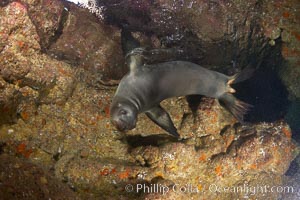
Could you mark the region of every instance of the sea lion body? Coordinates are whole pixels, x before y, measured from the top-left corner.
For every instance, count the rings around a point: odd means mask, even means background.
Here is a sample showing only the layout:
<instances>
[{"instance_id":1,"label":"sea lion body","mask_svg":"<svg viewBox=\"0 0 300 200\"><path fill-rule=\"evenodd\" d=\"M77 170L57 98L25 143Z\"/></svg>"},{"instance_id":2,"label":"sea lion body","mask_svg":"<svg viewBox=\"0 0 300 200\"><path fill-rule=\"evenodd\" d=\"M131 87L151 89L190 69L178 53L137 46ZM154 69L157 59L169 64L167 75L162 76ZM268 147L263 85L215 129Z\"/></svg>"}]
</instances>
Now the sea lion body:
<instances>
[{"instance_id":1,"label":"sea lion body","mask_svg":"<svg viewBox=\"0 0 300 200\"><path fill-rule=\"evenodd\" d=\"M234 83L242 81L249 78L249 70L242 71L241 73L234 76L227 76L215 71L209 70L191 62L179 61L166 62L152 65L136 65L135 58L139 61L139 57L132 57L130 71L126 76L121 80L111 105L111 115L112 123L121 131L133 129L136 125L137 115L144 112L152 121L174 136L180 137L168 113L160 106L160 102L168 98L191 95L203 95L218 99L222 106L228 109L239 121L243 122L243 117L250 105L238 100L231 94L236 91L230 85Z\"/></svg>"},{"instance_id":2,"label":"sea lion body","mask_svg":"<svg viewBox=\"0 0 300 200\"><path fill-rule=\"evenodd\" d=\"M181 54L181 51L169 49L157 49L149 50L140 47L139 42L133 37L129 31L123 29L121 34L122 38L122 46L126 61L129 68L130 72L121 79L110 108L111 120L113 124L118 130L123 131L130 130L135 128L138 114L145 113L152 121L175 137L179 137L177 130L172 121L167 111L160 106L160 102L166 99L173 97L196 95L202 95L218 99L221 105L225 107L230 112L242 123L243 117L250 105L237 99L231 94L236 91L230 86L232 84L243 81L251 77L252 73L254 72L253 68L246 68L240 73L233 76L227 76L215 71L209 70L191 62L181 61L172 61L153 64L153 61L158 62L156 55L165 54L164 59L169 60L175 56ZM145 64L150 62L151 64Z\"/></svg>"},{"instance_id":3,"label":"sea lion body","mask_svg":"<svg viewBox=\"0 0 300 200\"><path fill-rule=\"evenodd\" d=\"M145 65L138 67L123 77L116 92L114 100L117 101L119 97L125 98L132 102L136 107L139 113L145 112L165 99L174 97L198 94L210 97L217 98L226 92L228 87L227 83L230 77L220 73L206 69L193 63L182 61L174 61L151 65Z\"/></svg>"}]
</instances>

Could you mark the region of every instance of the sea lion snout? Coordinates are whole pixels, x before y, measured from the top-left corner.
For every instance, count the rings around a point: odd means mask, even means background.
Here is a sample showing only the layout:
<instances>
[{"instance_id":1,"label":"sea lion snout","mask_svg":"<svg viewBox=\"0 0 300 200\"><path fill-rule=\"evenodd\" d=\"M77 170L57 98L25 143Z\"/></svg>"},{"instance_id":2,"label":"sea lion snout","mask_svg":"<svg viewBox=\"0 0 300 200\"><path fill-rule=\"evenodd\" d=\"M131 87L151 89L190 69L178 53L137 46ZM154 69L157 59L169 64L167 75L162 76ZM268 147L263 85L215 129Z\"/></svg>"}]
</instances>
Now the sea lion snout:
<instances>
[{"instance_id":1,"label":"sea lion snout","mask_svg":"<svg viewBox=\"0 0 300 200\"><path fill-rule=\"evenodd\" d=\"M120 131L124 131L126 128L126 127L124 123L119 121L120 120L112 120L112 124Z\"/></svg>"},{"instance_id":2,"label":"sea lion snout","mask_svg":"<svg viewBox=\"0 0 300 200\"><path fill-rule=\"evenodd\" d=\"M136 124L136 121L134 121L131 123L126 122L119 118L117 119L112 119L112 123L119 131L123 131L130 130L134 128L135 128Z\"/></svg>"},{"instance_id":3,"label":"sea lion snout","mask_svg":"<svg viewBox=\"0 0 300 200\"><path fill-rule=\"evenodd\" d=\"M137 116L137 112L133 107L128 104L120 103L115 103L117 104L113 104L111 108L111 121L114 126L120 131L125 131L130 130L136 127Z\"/></svg>"}]
</instances>

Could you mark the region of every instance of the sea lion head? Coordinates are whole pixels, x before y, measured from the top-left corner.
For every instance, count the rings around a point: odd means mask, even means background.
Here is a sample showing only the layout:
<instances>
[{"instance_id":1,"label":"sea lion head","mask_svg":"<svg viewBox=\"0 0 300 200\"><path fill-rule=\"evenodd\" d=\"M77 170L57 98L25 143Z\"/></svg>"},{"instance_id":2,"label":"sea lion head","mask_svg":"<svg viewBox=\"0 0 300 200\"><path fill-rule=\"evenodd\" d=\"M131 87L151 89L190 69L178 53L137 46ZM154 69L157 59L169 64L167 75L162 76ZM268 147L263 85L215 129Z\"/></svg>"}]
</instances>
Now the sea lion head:
<instances>
[{"instance_id":1,"label":"sea lion head","mask_svg":"<svg viewBox=\"0 0 300 200\"><path fill-rule=\"evenodd\" d=\"M112 124L120 131L125 131L130 130L136 127L137 116L138 112L136 107L130 102L126 101L113 101L112 105L110 109L111 119Z\"/></svg>"}]
</instances>

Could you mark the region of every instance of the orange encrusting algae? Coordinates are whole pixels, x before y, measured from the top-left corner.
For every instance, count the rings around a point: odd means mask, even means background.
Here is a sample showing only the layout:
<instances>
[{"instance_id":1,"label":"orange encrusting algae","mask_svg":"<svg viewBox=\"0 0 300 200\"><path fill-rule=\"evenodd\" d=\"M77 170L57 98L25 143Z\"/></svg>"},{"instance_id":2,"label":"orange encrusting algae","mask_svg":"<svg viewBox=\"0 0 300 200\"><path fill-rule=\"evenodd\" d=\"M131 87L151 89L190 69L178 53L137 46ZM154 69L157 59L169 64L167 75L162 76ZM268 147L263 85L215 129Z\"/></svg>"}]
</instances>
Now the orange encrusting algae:
<instances>
[{"instance_id":1,"label":"orange encrusting algae","mask_svg":"<svg viewBox=\"0 0 300 200\"><path fill-rule=\"evenodd\" d=\"M288 128L284 127L283 126L282 131L285 135L286 137L290 139L292 137L292 133L291 132Z\"/></svg>"},{"instance_id":2,"label":"orange encrusting algae","mask_svg":"<svg viewBox=\"0 0 300 200\"><path fill-rule=\"evenodd\" d=\"M22 119L24 120L28 120L29 118L29 114L26 112L24 111L20 113Z\"/></svg>"},{"instance_id":3,"label":"orange encrusting algae","mask_svg":"<svg viewBox=\"0 0 300 200\"><path fill-rule=\"evenodd\" d=\"M219 176L223 175L222 174L221 170L222 172L222 167L220 165L216 167L215 170L216 174Z\"/></svg>"},{"instance_id":4,"label":"orange encrusting algae","mask_svg":"<svg viewBox=\"0 0 300 200\"><path fill-rule=\"evenodd\" d=\"M289 18L290 17L290 13L288 12L283 12L282 16L285 18Z\"/></svg>"},{"instance_id":5,"label":"orange encrusting algae","mask_svg":"<svg viewBox=\"0 0 300 200\"><path fill-rule=\"evenodd\" d=\"M119 176L120 179L125 179L129 177L130 169L126 169L126 171L120 173Z\"/></svg>"},{"instance_id":6,"label":"orange encrusting algae","mask_svg":"<svg viewBox=\"0 0 300 200\"><path fill-rule=\"evenodd\" d=\"M108 168L104 168L101 172L100 170L100 175L105 176L109 175L109 169Z\"/></svg>"},{"instance_id":7,"label":"orange encrusting algae","mask_svg":"<svg viewBox=\"0 0 300 200\"><path fill-rule=\"evenodd\" d=\"M16 148L17 153L24 156L25 158L29 158L33 151L32 149L28 149L26 148L26 144L24 143L20 143L22 144L19 144Z\"/></svg>"},{"instance_id":8,"label":"orange encrusting algae","mask_svg":"<svg viewBox=\"0 0 300 200\"><path fill-rule=\"evenodd\" d=\"M106 176L114 174L117 172L115 168L114 168L110 170L111 169L104 167L106 168L104 168L98 173L102 176Z\"/></svg>"},{"instance_id":9,"label":"orange encrusting algae","mask_svg":"<svg viewBox=\"0 0 300 200\"><path fill-rule=\"evenodd\" d=\"M207 157L205 153L201 154L201 156L199 157L199 161L205 162L207 159Z\"/></svg>"}]
</instances>

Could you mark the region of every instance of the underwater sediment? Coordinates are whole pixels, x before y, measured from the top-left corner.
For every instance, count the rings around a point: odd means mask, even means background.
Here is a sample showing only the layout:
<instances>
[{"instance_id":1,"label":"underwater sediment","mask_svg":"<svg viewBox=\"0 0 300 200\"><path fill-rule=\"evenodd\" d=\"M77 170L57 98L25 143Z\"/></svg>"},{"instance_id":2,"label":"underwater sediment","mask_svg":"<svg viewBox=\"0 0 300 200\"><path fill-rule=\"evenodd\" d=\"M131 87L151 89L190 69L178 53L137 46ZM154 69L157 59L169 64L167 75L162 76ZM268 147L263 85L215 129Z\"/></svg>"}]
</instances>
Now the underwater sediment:
<instances>
[{"instance_id":1,"label":"underwater sediment","mask_svg":"<svg viewBox=\"0 0 300 200\"><path fill-rule=\"evenodd\" d=\"M52 1L22 0L0 2L0 194L5 199L155 199L240 199L248 197L252 199L295 199L299 193L299 146L300 122L299 117L300 82L299 48L299 3L295 1L206 1L200 0L178 1L135 1L131 0L97 1L98 17L87 10L70 3L56 0ZM125 134L119 133L112 127L109 117L109 109L116 87L102 84L120 79L127 71L120 41L120 27L125 25L144 46L152 48L182 48L184 59L229 75L236 73L250 63L261 63L253 77L249 80L236 86L237 97L255 106L246 117L246 125L239 124L215 99L195 97L189 104L185 98L173 98L163 102L162 106L168 110L183 140L179 141L172 138L143 115L139 116L137 128ZM259 192L247 191L233 192L234 188L254 188L258 186L280 188L292 186L294 191Z\"/></svg>"}]
</instances>

